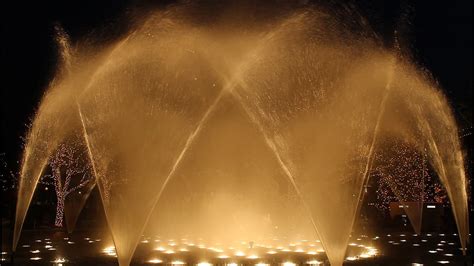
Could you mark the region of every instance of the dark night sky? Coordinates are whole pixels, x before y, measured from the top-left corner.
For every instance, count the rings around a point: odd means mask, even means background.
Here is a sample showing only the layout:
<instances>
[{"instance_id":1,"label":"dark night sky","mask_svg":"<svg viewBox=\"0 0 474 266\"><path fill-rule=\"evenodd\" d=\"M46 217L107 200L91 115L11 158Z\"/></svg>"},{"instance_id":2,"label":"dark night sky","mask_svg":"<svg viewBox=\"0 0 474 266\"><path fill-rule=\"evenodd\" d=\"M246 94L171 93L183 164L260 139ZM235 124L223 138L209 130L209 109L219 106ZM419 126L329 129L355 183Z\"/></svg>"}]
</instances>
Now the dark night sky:
<instances>
[{"instance_id":1,"label":"dark night sky","mask_svg":"<svg viewBox=\"0 0 474 266\"><path fill-rule=\"evenodd\" d=\"M10 170L18 171L17 162L21 154L21 137L25 135L26 127L54 71L56 62L56 52L53 27L56 22L61 23L74 41L94 31L108 38L117 37L125 28L124 17L134 10L129 6L148 6L151 2L137 4L137 1L114 0L47 0L43 1L14 1L8 4L2 2L2 56L3 72L1 91L1 139L2 143L0 151ZM405 37L411 44L411 49L415 59L423 66L430 70L444 89L456 111L456 115L462 128L471 127L472 123L472 0L442 1L408 1L372 0L353 1L362 13L367 16L373 27L382 35L392 32L401 14L407 13L411 24Z\"/></svg>"}]
</instances>

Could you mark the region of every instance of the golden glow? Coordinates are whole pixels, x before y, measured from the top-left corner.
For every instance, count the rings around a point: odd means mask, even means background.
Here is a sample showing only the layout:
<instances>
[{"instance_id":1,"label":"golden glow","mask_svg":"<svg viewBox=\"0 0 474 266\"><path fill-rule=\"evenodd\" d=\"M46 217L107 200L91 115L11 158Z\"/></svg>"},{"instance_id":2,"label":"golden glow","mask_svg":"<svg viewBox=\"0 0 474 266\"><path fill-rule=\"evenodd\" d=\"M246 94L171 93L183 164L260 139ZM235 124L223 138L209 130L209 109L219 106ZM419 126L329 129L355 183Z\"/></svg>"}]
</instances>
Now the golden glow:
<instances>
[{"instance_id":1,"label":"golden glow","mask_svg":"<svg viewBox=\"0 0 474 266\"><path fill-rule=\"evenodd\" d=\"M210 250L218 253L222 253L223 251L223 250L218 248L210 247L211 248L207 248Z\"/></svg>"},{"instance_id":2,"label":"golden glow","mask_svg":"<svg viewBox=\"0 0 474 266\"><path fill-rule=\"evenodd\" d=\"M113 246L109 246L105 248L101 251L105 254L109 256L115 256L117 255L115 249L115 247Z\"/></svg>"},{"instance_id":3,"label":"golden glow","mask_svg":"<svg viewBox=\"0 0 474 266\"><path fill-rule=\"evenodd\" d=\"M68 261L64 258L57 258L53 261L51 262L56 263L64 263Z\"/></svg>"},{"instance_id":4,"label":"golden glow","mask_svg":"<svg viewBox=\"0 0 474 266\"><path fill-rule=\"evenodd\" d=\"M277 251L304 253L307 241L296 241L293 236L318 234L317 252L326 252L331 265L340 265L344 259L354 222L359 210L363 188L381 157L393 159L400 165L404 162L390 149L404 143L415 153L426 153L432 168L446 188L459 232L464 253L468 236L468 216L465 165L456 121L446 98L429 75L394 48L388 49L377 40L355 31L336 12L321 16L317 4L305 10L287 8L281 16L245 20L237 27L232 12L213 23L196 23L214 10L186 4L152 11L133 32L108 46L84 47L77 43L78 54L73 56L66 34L60 34L62 64L41 101L28 134L22 160L14 234L14 247L18 243L19 235L38 181L59 145L73 145L73 140L79 140L92 168L115 246L102 250L109 256L119 256L119 264L129 264L138 243L150 243L143 236L145 230L160 231L160 237L178 231L177 240L194 233L209 236L213 242L198 242L201 249L218 241L235 244L237 257L259 258L253 248L267 243L253 243L264 236L291 241L289 247L278 246ZM168 241L156 250L169 254L185 250L175 247L178 241ZM370 248L357 257L374 257L378 251ZM329 190L341 200L324 197ZM222 222L225 211L236 214ZM192 197L183 190L188 185L193 188ZM417 213L408 213L410 220L417 220ZM294 217L292 223L278 217ZM229 250L209 247L218 253ZM281 190L283 182L289 183L288 189ZM364 247L351 242L352 247Z\"/></svg>"},{"instance_id":5,"label":"golden glow","mask_svg":"<svg viewBox=\"0 0 474 266\"><path fill-rule=\"evenodd\" d=\"M251 259L258 259L259 258L258 255L254 254L250 255L246 258Z\"/></svg>"},{"instance_id":6,"label":"golden glow","mask_svg":"<svg viewBox=\"0 0 474 266\"><path fill-rule=\"evenodd\" d=\"M154 249L157 251L163 251L161 252L166 251L166 250L167 249L161 246L157 247Z\"/></svg>"},{"instance_id":7,"label":"golden glow","mask_svg":"<svg viewBox=\"0 0 474 266\"><path fill-rule=\"evenodd\" d=\"M236 251L234 255L240 257L246 256L245 255L245 253L241 251L237 251L237 253Z\"/></svg>"}]
</instances>

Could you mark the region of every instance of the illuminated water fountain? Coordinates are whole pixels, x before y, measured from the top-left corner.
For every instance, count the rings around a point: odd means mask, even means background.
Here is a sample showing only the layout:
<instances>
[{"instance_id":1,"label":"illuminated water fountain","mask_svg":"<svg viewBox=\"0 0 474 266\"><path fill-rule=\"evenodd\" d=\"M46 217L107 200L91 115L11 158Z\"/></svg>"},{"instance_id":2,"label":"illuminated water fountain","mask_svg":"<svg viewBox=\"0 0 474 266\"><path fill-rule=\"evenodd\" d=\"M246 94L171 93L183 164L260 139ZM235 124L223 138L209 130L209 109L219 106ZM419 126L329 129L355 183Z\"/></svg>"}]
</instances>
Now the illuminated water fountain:
<instances>
[{"instance_id":1,"label":"illuminated water fountain","mask_svg":"<svg viewBox=\"0 0 474 266\"><path fill-rule=\"evenodd\" d=\"M462 246L466 246L468 230L466 179L456 125L446 100L429 77L399 53L397 48L385 49L366 26L314 8L299 10L280 10L273 16L241 22L238 15L204 19L195 5L182 5L155 12L122 39L108 48L99 49L63 46L64 63L43 99L29 133L24 155L16 217L14 248L17 244L22 225L36 185L50 157L59 145L79 136L83 141L99 189L120 265L128 265L145 230L172 235L178 231L227 243L236 236L256 240L271 236L319 238L332 265L341 265L345 259L350 235L361 203L363 186L368 182L377 150L386 150L390 142L404 142L415 152L427 154L427 159L445 186L452 204ZM95 183L91 183L86 190L70 202L80 209Z\"/></svg>"}]
</instances>

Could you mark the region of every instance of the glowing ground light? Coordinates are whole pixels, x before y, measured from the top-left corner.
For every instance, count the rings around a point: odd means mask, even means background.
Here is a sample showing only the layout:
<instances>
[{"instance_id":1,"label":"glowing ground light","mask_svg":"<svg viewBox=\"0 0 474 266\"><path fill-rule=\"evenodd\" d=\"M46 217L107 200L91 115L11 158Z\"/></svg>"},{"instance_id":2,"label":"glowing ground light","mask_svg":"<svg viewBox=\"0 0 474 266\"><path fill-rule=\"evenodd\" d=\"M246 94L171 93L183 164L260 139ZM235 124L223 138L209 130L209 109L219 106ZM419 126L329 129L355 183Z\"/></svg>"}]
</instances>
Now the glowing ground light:
<instances>
[{"instance_id":1,"label":"glowing ground light","mask_svg":"<svg viewBox=\"0 0 474 266\"><path fill-rule=\"evenodd\" d=\"M375 248L371 247L366 247L367 250L366 253L363 253L371 256L376 256L378 252L379 251Z\"/></svg>"},{"instance_id":2,"label":"glowing ground light","mask_svg":"<svg viewBox=\"0 0 474 266\"><path fill-rule=\"evenodd\" d=\"M236 253L235 251L235 256L241 257L245 256L245 253L241 251L237 251Z\"/></svg>"},{"instance_id":3,"label":"glowing ground light","mask_svg":"<svg viewBox=\"0 0 474 266\"><path fill-rule=\"evenodd\" d=\"M259 257L257 255L253 254L251 255L250 255L246 258L251 259L258 259Z\"/></svg>"},{"instance_id":4,"label":"glowing ground light","mask_svg":"<svg viewBox=\"0 0 474 266\"><path fill-rule=\"evenodd\" d=\"M224 250L216 248L212 247L209 247L208 249L215 252L220 253L224 252L222 251Z\"/></svg>"},{"instance_id":5,"label":"glowing ground light","mask_svg":"<svg viewBox=\"0 0 474 266\"><path fill-rule=\"evenodd\" d=\"M105 254L109 256L117 256L115 249L115 247L113 246L109 246L105 248L101 251Z\"/></svg>"},{"instance_id":6,"label":"glowing ground light","mask_svg":"<svg viewBox=\"0 0 474 266\"><path fill-rule=\"evenodd\" d=\"M196 265L198 266L212 266L212 264L207 262L201 262Z\"/></svg>"},{"instance_id":7,"label":"glowing ground light","mask_svg":"<svg viewBox=\"0 0 474 266\"><path fill-rule=\"evenodd\" d=\"M321 265L322 263L322 262L315 260L309 260L311 261L307 261L306 264L311 265Z\"/></svg>"},{"instance_id":8,"label":"glowing ground light","mask_svg":"<svg viewBox=\"0 0 474 266\"><path fill-rule=\"evenodd\" d=\"M182 261L172 261L171 264L174 265L186 265L186 263Z\"/></svg>"},{"instance_id":9,"label":"glowing ground light","mask_svg":"<svg viewBox=\"0 0 474 266\"><path fill-rule=\"evenodd\" d=\"M40 250L34 250L30 251L31 253L35 254L40 253Z\"/></svg>"},{"instance_id":10,"label":"glowing ground light","mask_svg":"<svg viewBox=\"0 0 474 266\"><path fill-rule=\"evenodd\" d=\"M356 261L358 258L354 256L349 256L351 257L347 257L346 260L349 261Z\"/></svg>"},{"instance_id":11,"label":"glowing ground light","mask_svg":"<svg viewBox=\"0 0 474 266\"><path fill-rule=\"evenodd\" d=\"M437 263L442 264L448 264L451 262L447 261L437 261Z\"/></svg>"},{"instance_id":12,"label":"glowing ground light","mask_svg":"<svg viewBox=\"0 0 474 266\"><path fill-rule=\"evenodd\" d=\"M35 261L41 260L41 257L31 257L30 260Z\"/></svg>"},{"instance_id":13,"label":"glowing ground light","mask_svg":"<svg viewBox=\"0 0 474 266\"><path fill-rule=\"evenodd\" d=\"M64 263L68 261L64 258L58 258L53 261L52 262L57 264L60 263Z\"/></svg>"},{"instance_id":14,"label":"glowing ground light","mask_svg":"<svg viewBox=\"0 0 474 266\"><path fill-rule=\"evenodd\" d=\"M147 263L154 264L158 264L164 262L162 260L158 259L151 259L147 261Z\"/></svg>"},{"instance_id":15,"label":"glowing ground light","mask_svg":"<svg viewBox=\"0 0 474 266\"><path fill-rule=\"evenodd\" d=\"M282 263L282 266L296 266L296 264L292 262L286 262Z\"/></svg>"},{"instance_id":16,"label":"glowing ground light","mask_svg":"<svg viewBox=\"0 0 474 266\"><path fill-rule=\"evenodd\" d=\"M255 264L255 266L268 266L271 264L263 263L259 263Z\"/></svg>"}]
</instances>

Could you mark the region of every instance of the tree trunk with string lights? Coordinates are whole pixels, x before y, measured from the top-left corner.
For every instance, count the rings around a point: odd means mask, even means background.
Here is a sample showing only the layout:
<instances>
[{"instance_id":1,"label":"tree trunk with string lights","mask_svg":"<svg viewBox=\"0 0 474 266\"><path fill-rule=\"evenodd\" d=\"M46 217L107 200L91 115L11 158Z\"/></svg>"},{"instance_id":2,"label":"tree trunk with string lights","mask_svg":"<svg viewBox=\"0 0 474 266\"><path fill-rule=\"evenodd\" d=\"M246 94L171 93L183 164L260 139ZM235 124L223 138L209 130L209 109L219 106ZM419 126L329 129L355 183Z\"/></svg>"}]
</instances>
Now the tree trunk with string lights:
<instances>
[{"instance_id":1,"label":"tree trunk with string lights","mask_svg":"<svg viewBox=\"0 0 474 266\"><path fill-rule=\"evenodd\" d=\"M63 227L64 212L65 200L69 194L87 185L92 179L90 162L89 163L84 145L78 140L64 144L60 144L55 153L50 157L49 164L51 168L52 175L51 176L55 189L57 201L55 222L55 226L59 227Z\"/></svg>"}]
</instances>

